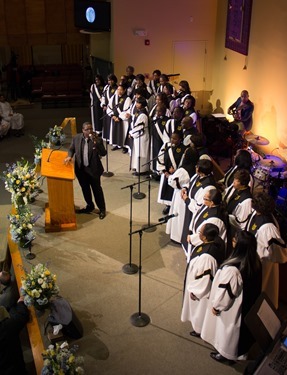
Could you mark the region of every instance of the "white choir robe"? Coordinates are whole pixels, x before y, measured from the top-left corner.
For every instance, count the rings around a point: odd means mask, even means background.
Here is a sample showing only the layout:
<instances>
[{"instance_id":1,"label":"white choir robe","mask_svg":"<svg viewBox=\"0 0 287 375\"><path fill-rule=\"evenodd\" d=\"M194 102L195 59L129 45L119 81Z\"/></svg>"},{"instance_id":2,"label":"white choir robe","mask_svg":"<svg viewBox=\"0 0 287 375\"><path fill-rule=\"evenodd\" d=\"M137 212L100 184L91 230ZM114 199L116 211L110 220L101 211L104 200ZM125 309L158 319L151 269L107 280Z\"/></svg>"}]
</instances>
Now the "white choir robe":
<instances>
[{"instance_id":1,"label":"white choir robe","mask_svg":"<svg viewBox=\"0 0 287 375\"><path fill-rule=\"evenodd\" d=\"M192 199L189 195L190 201L190 202L188 206L188 209L195 215L198 210L200 209L203 204L203 198L208 191L216 188L212 185L208 185L208 186L199 189L196 193ZM192 190L193 189L190 189L190 193Z\"/></svg>"},{"instance_id":2,"label":"white choir robe","mask_svg":"<svg viewBox=\"0 0 287 375\"><path fill-rule=\"evenodd\" d=\"M177 189L176 179L178 179L179 186L183 186L189 183L190 178L188 172L183 168L179 168L173 174L169 176L168 181L169 185L174 188L174 192L170 209L169 214L177 214L177 216L169 220L168 221L166 227L166 233L170 235L171 240L181 243L181 239L184 221L185 215L185 210L186 206L184 201L181 197L181 189Z\"/></svg>"},{"instance_id":3,"label":"white choir robe","mask_svg":"<svg viewBox=\"0 0 287 375\"><path fill-rule=\"evenodd\" d=\"M252 211L252 198L248 198L241 202L237 204L237 205L233 211L229 216L231 224L238 229L244 230L246 226L247 220ZM228 195L229 196L226 201L228 203L230 198L233 194L235 190L232 184L231 186L226 189L225 190L224 195Z\"/></svg>"},{"instance_id":4,"label":"white choir robe","mask_svg":"<svg viewBox=\"0 0 287 375\"><path fill-rule=\"evenodd\" d=\"M133 169L137 172L145 172L149 171L150 167L148 162L150 159L150 139L148 127L148 117L145 113L140 113L138 117L133 116L131 127L129 134L133 139L133 146L131 152L131 169Z\"/></svg>"},{"instance_id":5,"label":"white choir robe","mask_svg":"<svg viewBox=\"0 0 287 375\"><path fill-rule=\"evenodd\" d=\"M205 224L210 223L211 223L217 226L219 230L219 237L221 237L223 241L227 244L227 234L226 227L224 223L220 218L214 217L209 217L200 224L195 231L195 228L198 217L198 215L193 215L190 226L190 230L194 233L190 235L190 243L188 244L187 261L188 262L189 261L192 250L194 247L200 245L202 242L199 236L199 233L201 229ZM205 211L208 207L206 206Z\"/></svg>"},{"instance_id":6,"label":"white choir robe","mask_svg":"<svg viewBox=\"0 0 287 375\"><path fill-rule=\"evenodd\" d=\"M239 270L233 266L224 266L223 268L218 270L213 281L207 308L205 314L201 332L201 338L213 346L221 355L230 360L236 360L238 357L238 346L241 322L241 309L243 294L243 281ZM219 287L220 284L230 284L231 291L235 298L231 298L226 288ZM212 308L221 311L218 316L213 315Z\"/></svg>"},{"instance_id":7,"label":"white choir robe","mask_svg":"<svg viewBox=\"0 0 287 375\"><path fill-rule=\"evenodd\" d=\"M211 276L215 275L217 268L217 262L215 258L206 253L193 258L189 263L186 278L181 317L182 322L190 321L195 332L201 333L202 326L207 306L212 284ZM195 301L190 298L190 293L192 293L198 298ZM204 274L205 272L210 270L210 273Z\"/></svg>"},{"instance_id":8,"label":"white choir robe","mask_svg":"<svg viewBox=\"0 0 287 375\"><path fill-rule=\"evenodd\" d=\"M268 296L275 307L278 308L279 294L279 263L283 263L287 262L287 250L286 245L281 238L279 228L272 223L266 223L260 227L255 235L257 242L257 252L262 262L262 289ZM269 244L271 239L275 239L283 245L281 247L279 244L273 243ZM256 211L254 211L247 225L246 229L249 230L249 224L255 214L256 216ZM277 223L275 219L273 220Z\"/></svg>"}]
</instances>

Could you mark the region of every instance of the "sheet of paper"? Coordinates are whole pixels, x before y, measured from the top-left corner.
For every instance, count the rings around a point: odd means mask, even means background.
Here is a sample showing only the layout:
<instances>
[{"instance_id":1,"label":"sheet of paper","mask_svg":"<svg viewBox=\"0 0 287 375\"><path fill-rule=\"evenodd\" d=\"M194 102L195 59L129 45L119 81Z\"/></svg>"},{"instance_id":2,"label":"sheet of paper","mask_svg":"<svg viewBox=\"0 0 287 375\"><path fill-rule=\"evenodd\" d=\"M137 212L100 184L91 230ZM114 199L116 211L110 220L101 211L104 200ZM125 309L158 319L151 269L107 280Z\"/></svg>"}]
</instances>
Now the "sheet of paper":
<instances>
[{"instance_id":1,"label":"sheet of paper","mask_svg":"<svg viewBox=\"0 0 287 375\"><path fill-rule=\"evenodd\" d=\"M281 327L281 323L280 321L270 306L266 301L267 300L263 300L263 301L257 313L257 314L261 320L273 340Z\"/></svg>"}]
</instances>

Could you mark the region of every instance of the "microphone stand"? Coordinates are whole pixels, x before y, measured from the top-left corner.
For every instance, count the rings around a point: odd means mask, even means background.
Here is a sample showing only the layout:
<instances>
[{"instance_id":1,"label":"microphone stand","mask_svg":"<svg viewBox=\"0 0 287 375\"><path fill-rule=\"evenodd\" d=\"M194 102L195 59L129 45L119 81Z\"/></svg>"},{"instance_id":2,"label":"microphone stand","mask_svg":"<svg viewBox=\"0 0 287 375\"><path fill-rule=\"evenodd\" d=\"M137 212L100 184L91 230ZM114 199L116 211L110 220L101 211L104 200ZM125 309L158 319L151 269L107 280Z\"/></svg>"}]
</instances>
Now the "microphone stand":
<instances>
[{"instance_id":1,"label":"microphone stand","mask_svg":"<svg viewBox=\"0 0 287 375\"><path fill-rule=\"evenodd\" d=\"M127 274L134 274L138 272L138 267L137 265L132 263L132 236L129 234L130 239L129 240L129 263L125 264L122 268L122 271ZM136 183L121 188L122 190L128 188L130 188L130 222L129 220L130 227L130 231L129 233L131 233L132 229L132 192L134 187Z\"/></svg>"},{"instance_id":2,"label":"microphone stand","mask_svg":"<svg viewBox=\"0 0 287 375\"><path fill-rule=\"evenodd\" d=\"M149 175L148 182L148 223L143 225L142 228L144 231L148 232L152 232L156 231L156 227L155 226L151 226L150 219L150 215L151 209L150 211L151 195L151 181L152 177L150 176Z\"/></svg>"},{"instance_id":3,"label":"microphone stand","mask_svg":"<svg viewBox=\"0 0 287 375\"><path fill-rule=\"evenodd\" d=\"M130 318L131 324L137 327L144 327L150 323L150 317L146 314L141 311L141 292L142 282L141 278L142 274L142 239L143 229L140 229L133 232L130 232L129 235L133 236L131 235L138 233L139 235L139 288L138 308L138 312L132 314ZM149 227L155 227L162 224L166 223L168 219L161 222L152 225Z\"/></svg>"},{"instance_id":4,"label":"microphone stand","mask_svg":"<svg viewBox=\"0 0 287 375\"><path fill-rule=\"evenodd\" d=\"M139 148L138 165L138 191L132 195L136 199L142 199L146 197L146 194L142 192L140 192L140 183L141 185L140 176L140 161L141 157L140 156L141 136L139 136Z\"/></svg>"},{"instance_id":5,"label":"microphone stand","mask_svg":"<svg viewBox=\"0 0 287 375\"><path fill-rule=\"evenodd\" d=\"M25 246L28 245L29 254L28 252L25 256L26 259L31 260L35 258L36 256L35 254L31 252L32 245L32 241L36 238L35 237L25 243Z\"/></svg>"},{"instance_id":6,"label":"microphone stand","mask_svg":"<svg viewBox=\"0 0 287 375\"><path fill-rule=\"evenodd\" d=\"M132 256L132 237L129 233L130 237L129 252L129 263L125 264L122 268L123 272L127 274L133 274L138 272L138 268L137 265L133 264L131 260ZM121 190L128 188L130 188L130 234L132 230L132 191L134 186L138 184L138 182L135 182L135 183L122 187ZM147 181L145 180L144 180L139 183L144 183Z\"/></svg>"},{"instance_id":7,"label":"microphone stand","mask_svg":"<svg viewBox=\"0 0 287 375\"><path fill-rule=\"evenodd\" d=\"M106 171L103 172L103 176L106 177L110 177L114 176L114 173L110 171L109 172L108 163L108 147L107 136L105 142L106 152L107 150L106 159ZM105 119L108 115L106 112L100 119L100 120ZM106 123L104 120L104 128L106 128Z\"/></svg>"}]
</instances>

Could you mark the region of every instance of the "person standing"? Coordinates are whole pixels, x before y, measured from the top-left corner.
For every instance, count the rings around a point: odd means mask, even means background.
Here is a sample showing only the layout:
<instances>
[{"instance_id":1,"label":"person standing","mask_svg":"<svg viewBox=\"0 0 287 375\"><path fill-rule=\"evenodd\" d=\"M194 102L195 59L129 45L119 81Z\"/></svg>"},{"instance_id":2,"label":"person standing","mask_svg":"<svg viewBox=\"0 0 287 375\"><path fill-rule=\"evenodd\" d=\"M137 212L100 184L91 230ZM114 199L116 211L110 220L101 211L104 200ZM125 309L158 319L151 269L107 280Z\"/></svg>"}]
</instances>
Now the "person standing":
<instances>
[{"instance_id":1,"label":"person standing","mask_svg":"<svg viewBox=\"0 0 287 375\"><path fill-rule=\"evenodd\" d=\"M219 362L225 362L231 364L240 357L244 359L254 341L250 332L245 324L244 319L247 314L261 293L261 285L262 273L261 264L256 249L257 245L255 236L247 231L240 231L237 236L233 238L233 250L230 256L219 268L214 278L204 319L201 332L201 338L215 347L216 351L210 353L211 358Z\"/></svg>"},{"instance_id":2,"label":"person standing","mask_svg":"<svg viewBox=\"0 0 287 375\"><path fill-rule=\"evenodd\" d=\"M214 224L208 223L202 226L199 236L202 242L200 245L196 246L192 253L191 258L187 266L184 287L184 293L181 317L181 322L190 321L192 325L193 331L190 332L191 336L196 337L200 336L203 321L214 276L219 266L225 258L225 243L219 236L219 228Z\"/></svg>"},{"instance_id":3,"label":"person standing","mask_svg":"<svg viewBox=\"0 0 287 375\"><path fill-rule=\"evenodd\" d=\"M92 84L90 88L91 110L91 119L94 131L101 136L103 127L103 109L101 106L101 101L105 84L104 85L104 80L102 76L96 74L95 79L95 83Z\"/></svg>"},{"instance_id":4,"label":"person standing","mask_svg":"<svg viewBox=\"0 0 287 375\"><path fill-rule=\"evenodd\" d=\"M93 128L91 122L84 122L82 126L82 134L77 134L72 140L67 156L64 161L66 163L70 163L73 157L75 157L75 173L77 177L83 193L83 195L87 205L85 208L79 210L78 213L90 213L94 210L95 206L92 199L92 191L93 193L94 199L100 211L99 216L101 220L105 218L106 214L106 208L104 196L101 184L101 176L104 170L100 158L106 155L106 150L103 144L102 138L101 138L95 133L93 133Z\"/></svg>"},{"instance_id":5,"label":"person standing","mask_svg":"<svg viewBox=\"0 0 287 375\"><path fill-rule=\"evenodd\" d=\"M279 225L273 213L275 212L275 202L272 197L265 192L259 191L253 195L252 204L252 213L247 222L245 229L255 235L257 242L257 251L262 263L262 289L268 296L275 307L278 308L279 298L279 263L285 263L287 260L287 248L281 236Z\"/></svg>"}]
</instances>

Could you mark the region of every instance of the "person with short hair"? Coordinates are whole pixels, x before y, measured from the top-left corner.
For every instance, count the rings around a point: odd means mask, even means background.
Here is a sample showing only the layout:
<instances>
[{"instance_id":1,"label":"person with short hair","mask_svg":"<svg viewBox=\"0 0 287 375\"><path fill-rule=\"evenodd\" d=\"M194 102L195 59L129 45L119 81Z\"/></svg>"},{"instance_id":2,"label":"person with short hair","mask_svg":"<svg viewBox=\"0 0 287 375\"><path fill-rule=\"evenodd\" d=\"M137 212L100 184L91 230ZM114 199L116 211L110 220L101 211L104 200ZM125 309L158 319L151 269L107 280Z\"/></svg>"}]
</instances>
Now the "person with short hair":
<instances>
[{"instance_id":1,"label":"person with short hair","mask_svg":"<svg viewBox=\"0 0 287 375\"><path fill-rule=\"evenodd\" d=\"M254 109L254 104L250 101L249 96L249 94L247 90L243 90L241 93L240 97L228 108L227 112L232 115L234 119L234 123L238 126L238 130L243 134L250 131L251 130L253 121L252 116Z\"/></svg>"},{"instance_id":2,"label":"person with short hair","mask_svg":"<svg viewBox=\"0 0 287 375\"><path fill-rule=\"evenodd\" d=\"M71 163L73 156L75 160L75 172L82 190L84 198L87 204L85 208L79 210L78 213L91 213L95 208L95 207L92 197L92 191L93 193L94 199L100 211L98 216L101 220L105 218L106 214L106 208L104 196L100 180L104 170L101 161L101 157L106 155L106 150L103 144L103 139L93 132L93 128L91 122L84 122L82 126L82 133L73 137L67 156L64 161L66 163Z\"/></svg>"}]
</instances>

